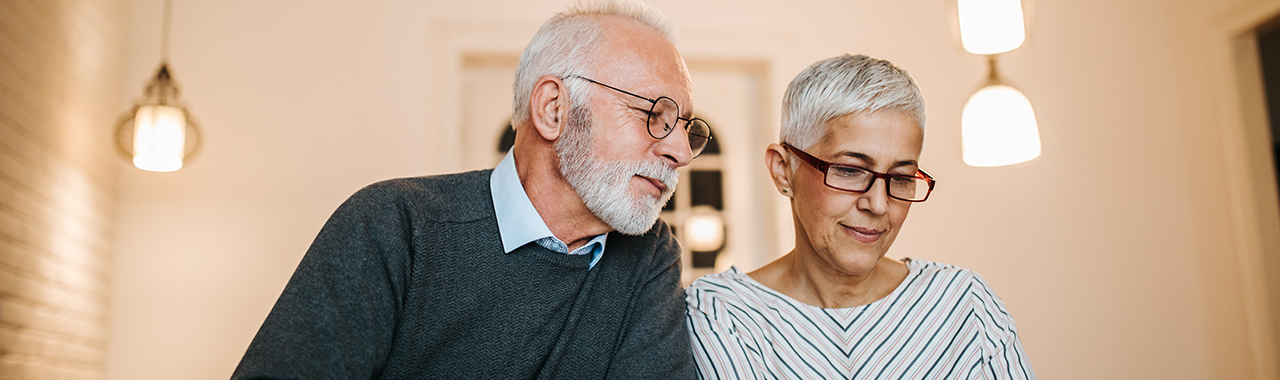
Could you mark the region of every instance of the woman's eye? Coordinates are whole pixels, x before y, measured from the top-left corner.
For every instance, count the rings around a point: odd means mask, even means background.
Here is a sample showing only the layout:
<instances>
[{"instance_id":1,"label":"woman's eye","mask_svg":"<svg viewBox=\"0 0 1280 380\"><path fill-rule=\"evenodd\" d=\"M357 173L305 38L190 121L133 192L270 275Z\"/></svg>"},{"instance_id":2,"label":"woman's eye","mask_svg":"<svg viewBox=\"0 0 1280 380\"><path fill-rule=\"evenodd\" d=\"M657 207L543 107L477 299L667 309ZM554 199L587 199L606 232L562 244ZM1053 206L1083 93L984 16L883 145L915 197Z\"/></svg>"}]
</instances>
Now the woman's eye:
<instances>
[{"instance_id":1,"label":"woman's eye","mask_svg":"<svg viewBox=\"0 0 1280 380\"><path fill-rule=\"evenodd\" d=\"M869 175L869 171L862 169L854 167L846 167L834 166L829 168L830 174L835 175L840 177L851 178L860 178Z\"/></svg>"}]
</instances>

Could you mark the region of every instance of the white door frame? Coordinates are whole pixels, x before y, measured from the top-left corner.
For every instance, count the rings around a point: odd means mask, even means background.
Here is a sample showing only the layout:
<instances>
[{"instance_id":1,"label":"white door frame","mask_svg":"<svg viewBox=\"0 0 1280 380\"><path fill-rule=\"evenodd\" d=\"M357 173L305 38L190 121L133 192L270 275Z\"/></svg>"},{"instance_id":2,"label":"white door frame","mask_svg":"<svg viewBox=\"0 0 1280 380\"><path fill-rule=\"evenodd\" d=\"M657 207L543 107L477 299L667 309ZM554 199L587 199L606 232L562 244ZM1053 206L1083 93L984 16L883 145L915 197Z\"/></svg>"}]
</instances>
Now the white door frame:
<instances>
[{"instance_id":1,"label":"white door frame","mask_svg":"<svg viewBox=\"0 0 1280 380\"><path fill-rule=\"evenodd\" d=\"M1210 44L1214 81L1218 95L1219 123L1228 186L1227 195L1231 215L1245 309L1253 371L1257 378L1277 378L1277 343L1273 323L1277 305L1269 305L1268 293L1280 290L1268 288L1267 276L1280 276L1274 269L1267 270L1265 254L1280 255L1280 220L1274 171L1270 158L1269 128L1254 29L1280 15L1280 0L1259 0L1243 4L1214 20Z\"/></svg>"}]
</instances>

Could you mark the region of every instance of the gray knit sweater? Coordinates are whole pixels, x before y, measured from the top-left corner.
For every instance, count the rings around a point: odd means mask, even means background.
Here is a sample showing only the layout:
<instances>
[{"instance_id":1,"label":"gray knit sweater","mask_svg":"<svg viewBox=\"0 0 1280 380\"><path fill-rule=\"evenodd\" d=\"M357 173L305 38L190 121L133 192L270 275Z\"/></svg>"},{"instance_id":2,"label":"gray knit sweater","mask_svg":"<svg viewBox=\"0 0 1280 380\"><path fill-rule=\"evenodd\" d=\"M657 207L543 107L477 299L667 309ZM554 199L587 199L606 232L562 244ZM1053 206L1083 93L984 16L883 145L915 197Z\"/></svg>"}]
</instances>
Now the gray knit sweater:
<instances>
[{"instance_id":1,"label":"gray knit sweater","mask_svg":"<svg viewBox=\"0 0 1280 380\"><path fill-rule=\"evenodd\" d=\"M604 255L594 269L588 270L590 255L569 256L530 243L507 254L503 252L489 190L490 169L456 174L385 181L364 188L339 207L316 238L233 374L233 379L678 379L694 377L680 282L679 248L665 223L659 222L643 236L610 235Z\"/></svg>"}]
</instances>

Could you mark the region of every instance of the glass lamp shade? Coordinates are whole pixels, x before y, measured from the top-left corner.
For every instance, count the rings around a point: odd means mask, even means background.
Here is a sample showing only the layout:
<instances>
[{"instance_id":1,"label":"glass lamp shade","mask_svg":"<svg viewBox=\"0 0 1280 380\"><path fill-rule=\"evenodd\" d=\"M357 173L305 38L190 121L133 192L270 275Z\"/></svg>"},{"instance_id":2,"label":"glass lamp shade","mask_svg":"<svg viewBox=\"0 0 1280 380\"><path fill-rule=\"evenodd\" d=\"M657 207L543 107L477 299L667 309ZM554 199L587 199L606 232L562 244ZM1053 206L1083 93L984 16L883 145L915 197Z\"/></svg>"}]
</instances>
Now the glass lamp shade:
<instances>
[{"instance_id":1,"label":"glass lamp shade","mask_svg":"<svg viewBox=\"0 0 1280 380\"><path fill-rule=\"evenodd\" d=\"M691 251L705 252L716 251L720 249L724 242L724 222L720 212L705 206L699 206L691 210L691 214L684 220L684 227L683 238Z\"/></svg>"},{"instance_id":2,"label":"glass lamp shade","mask_svg":"<svg viewBox=\"0 0 1280 380\"><path fill-rule=\"evenodd\" d=\"M163 105L140 106L134 118L133 151L133 164L139 169L156 172L170 172L182 169L185 156L187 123L184 110L178 107Z\"/></svg>"},{"instance_id":3,"label":"glass lamp shade","mask_svg":"<svg viewBox=\"0 0 1280 380\"><path fill-rule=\"evenodd\" d=\"M1000 84L994 84L982 88L972 95L964 106L961 123L963 161L970 166L981 167L990 167L1011 165L1036 159L1041 153L1041 142L1033 108L1028 98L1015 88Z\"/></svg>"},{"instance_id":4,"label":"glass lamp shade","mask_svg":"<svg viewBox=\"0 0 1280 380\"><path fill-rule=\"evenodd\" d=\"M1021 0L956 0L956 4L962 45L965 50L973 54L984 55L992 55L1014 50L1023 44L1026 38L1026 31Z\"/></svg>"}]
</instances>

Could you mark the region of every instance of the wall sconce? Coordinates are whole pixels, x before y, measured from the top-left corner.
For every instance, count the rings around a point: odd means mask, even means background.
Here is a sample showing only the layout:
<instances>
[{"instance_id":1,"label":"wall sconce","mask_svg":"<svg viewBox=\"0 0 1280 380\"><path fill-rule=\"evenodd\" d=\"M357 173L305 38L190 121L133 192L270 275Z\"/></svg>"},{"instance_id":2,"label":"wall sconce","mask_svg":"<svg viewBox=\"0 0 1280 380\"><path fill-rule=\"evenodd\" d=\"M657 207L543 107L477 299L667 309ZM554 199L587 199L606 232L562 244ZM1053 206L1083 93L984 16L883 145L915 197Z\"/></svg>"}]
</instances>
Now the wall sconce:
<instances>
[{"instance_id":1,"label":"wall sconce","mask_svg":"<svg viewBox=\"0 0 1280 380\"><path fill-rule=\"evenodd\" d=\"M689 214L684 221L684 230L682 234L683 240L692 252L715 252L720 250L724 243L725 233L725 227L723 218L720 212L709 206L696 206L691 209Z\"/></svg>"},{"instance_id":2,"label":"wall sconce","mask_svg":"<svg viewBox=\"0 0 1280 380\"><path fill-rule=\"evenodd\" d=\"M958 22L961 45L968 53L988 56L989 71L986 83L967 100L962 112L961 131L963 159L966 164L977 167L1005 166L1029 161L1041 155L1041 143L1033 108L1028 98L1000 77L997 70L996 55L1009 52L1023 46L1027 38L1025 11L1022 0L955 0L954 4Z\"/></svg>"},{"instance_id":3,"label":"wall sconce","mask_svg":"<svg viewBox=\"0 0 1280 380\"><path fill-rule=\"evenodd\" d=\"M130 160L139 169L157 172L170 172L178 170L195 155L201 144L201 134L196 124L178 98L178 89L172 78L167 65L171 1L165 1L162 37L162 59L156 75L146 86L142 100L121 117L115 128L115 142L118 150Z\"/></svg>"}]
</instances>

